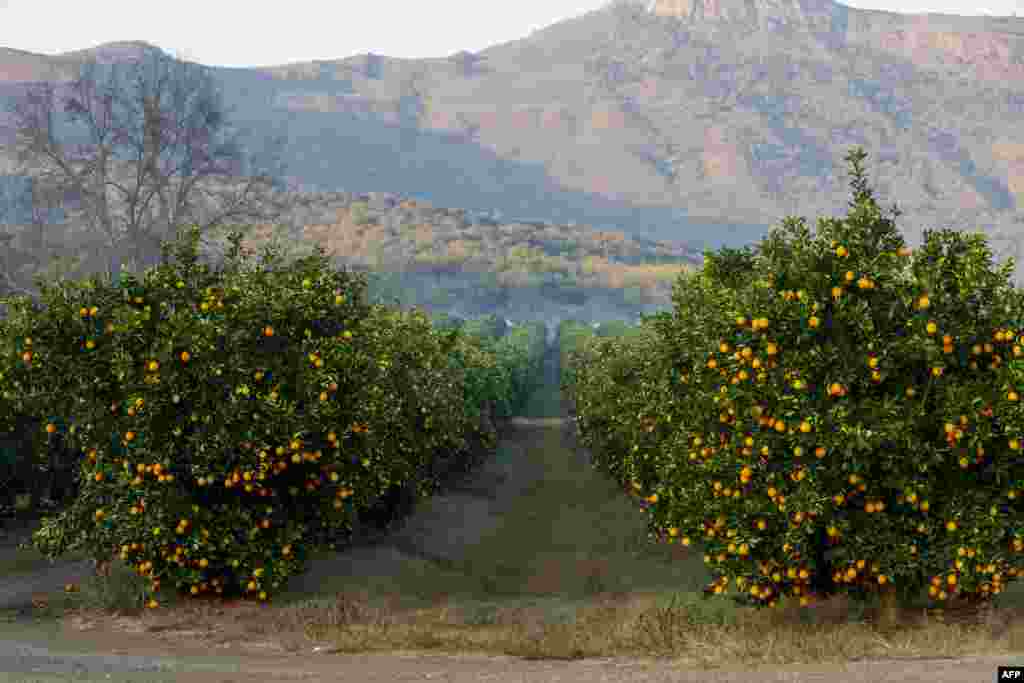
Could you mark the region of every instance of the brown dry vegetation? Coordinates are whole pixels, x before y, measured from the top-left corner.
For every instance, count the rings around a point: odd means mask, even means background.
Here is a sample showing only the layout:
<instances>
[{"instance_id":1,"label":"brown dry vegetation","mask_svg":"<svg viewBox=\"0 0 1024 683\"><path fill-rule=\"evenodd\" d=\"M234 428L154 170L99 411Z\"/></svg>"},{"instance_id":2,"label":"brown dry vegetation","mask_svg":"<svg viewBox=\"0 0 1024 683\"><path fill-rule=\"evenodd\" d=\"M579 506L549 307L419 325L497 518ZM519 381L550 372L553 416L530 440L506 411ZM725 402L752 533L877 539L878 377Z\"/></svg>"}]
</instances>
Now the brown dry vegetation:
<instances>
[{"instance_id":1,"label":"brown dry vegetation","mask_svg":"<svg viewBox=\"0 0 1024 683\"><path fill-rule=\"evenodd\" d=\"M426 207L412 200L403 200L387 211L372 211L366 202L346 200L340 205L333 205L324 222L305 223L300 234L310 247L321 244L328 255L348 265L396 271L498 273L504 286L523 287L532 282L528 274L556 274L586 289L616 289L636 286L652 299L666 300L679 273L694 266L695 256L667 243L642 244L620 232L597 231L585 226L533 224L474 225L466 220L464 212ZM242 244L254 249L266 241L270 233L264 228Z\"/></svg>"},{"instance_id":2,"label":"brown dry vegetation","mask_svg":"<svg viewBox=\"0 0 1024 683\"><path fill-rule=\"evenodd\" d=\"M440 287L446 277L493 275L493 286L515 299L518 291L545 285L546 296L559 300L559 289L597 298L618 292L630 292L631 301L664 306L670 305L671 289L680 272L698 266L701 256L681 243L642 241L618 231L599 231L590 227L536 223L506 223L471 219L464 210L436 209L409 199L377 199L371 195L356 197L345 193L301 194L301 205L276 224L252 224L241 245L258 255L267 243L278 243L289 257L311 254L321 245L334 264L360 270L433 276ZM36 251L32 236L43 235L50 256L82 259L78 264L69 264L64 276L76 280L107 269L109 250L94 251L97 243L87 232L72 230L66 224L37 227L11 225L5 229L16 237L11 245L17 251L9 265L21 286L29 285L33 274L45 272L43 266L30 273L33 261L17 254ZM218 244L215 254L227 249L227 225L204 237Z\"/></svg>"}]
</instances>

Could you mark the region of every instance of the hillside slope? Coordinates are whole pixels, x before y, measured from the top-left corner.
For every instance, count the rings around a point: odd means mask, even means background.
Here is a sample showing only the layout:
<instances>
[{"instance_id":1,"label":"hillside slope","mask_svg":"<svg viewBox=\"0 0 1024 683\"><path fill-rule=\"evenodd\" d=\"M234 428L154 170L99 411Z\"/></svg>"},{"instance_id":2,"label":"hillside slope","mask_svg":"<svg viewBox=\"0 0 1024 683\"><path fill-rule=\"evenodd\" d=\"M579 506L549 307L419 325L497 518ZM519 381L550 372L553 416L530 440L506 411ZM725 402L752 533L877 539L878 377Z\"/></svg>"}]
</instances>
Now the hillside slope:
<instances>
[{"instance_id":1,"label":"hillside slope","mask_svg":"<svg viewBox=\"0 0 1024 683\"><path fill-rule=\"evenodd\" d=\"M885 207L898 201L909 241L919 243L923 228L981 229L994 237L1001 256L1017 250L1024 194L1024 52L1024 18L907 14L855 9L829 0L728 0L708 4L677 0L617 2L477 53L459 52L445 58L410 60L371 54L256 69L213 68L238 125L251 128L253 144L287 129L290 140L285 159L296 182L326 189L391 192L455 208L499 211L510 220L572 221L705 247L749 245L788 215L836 216L846 208L847 190L843 156L856 144L868 150L867 170ZM0 90L11 95L20 83L45 76L49 65L67 71L79 53L48 57L8 49L0 53ZM125 60L150 47L129 42L97 47L103 60Z\"/></svg>"}]
</instances>

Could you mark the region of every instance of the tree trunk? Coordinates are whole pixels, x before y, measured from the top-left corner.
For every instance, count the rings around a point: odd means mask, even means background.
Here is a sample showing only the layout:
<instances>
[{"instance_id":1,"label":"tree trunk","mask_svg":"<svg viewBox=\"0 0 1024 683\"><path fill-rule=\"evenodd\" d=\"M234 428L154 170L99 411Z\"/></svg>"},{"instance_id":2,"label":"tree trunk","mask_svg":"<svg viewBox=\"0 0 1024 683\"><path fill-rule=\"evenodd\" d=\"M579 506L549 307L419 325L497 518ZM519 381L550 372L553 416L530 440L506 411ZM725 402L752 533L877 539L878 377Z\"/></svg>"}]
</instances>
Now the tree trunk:
<instances>
[{"instance_id":1,"label":"tree trunk","mask_svg":"<svg viewBox=\"0 0 1024 683\"><path fill-rule=\"evenodd\" d=\"M899 614L898 599L895 586L889 584L882 587L880 591L880 608L878 622L880 627L884 629L893 628L899 626Z\"/></svg>"}]
</instances>

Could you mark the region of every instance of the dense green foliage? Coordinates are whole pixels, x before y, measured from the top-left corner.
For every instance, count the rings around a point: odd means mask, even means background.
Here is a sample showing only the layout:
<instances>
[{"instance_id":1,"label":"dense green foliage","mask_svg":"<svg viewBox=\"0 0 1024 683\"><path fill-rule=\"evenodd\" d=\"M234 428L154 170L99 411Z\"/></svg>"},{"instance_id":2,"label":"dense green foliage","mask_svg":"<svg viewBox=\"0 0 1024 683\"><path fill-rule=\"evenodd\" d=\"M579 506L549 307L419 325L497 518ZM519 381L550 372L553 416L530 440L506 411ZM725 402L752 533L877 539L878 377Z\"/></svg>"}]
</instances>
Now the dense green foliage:
<instances>
[{"instance_id":1,"label":"dense green foliage","mask_svg":"<svg viewBox=\"0 0 1024 683\"><path fill-rule=\"evenodd\" d=\"M708 255L702 272L681 277L674 293L674 314L649 321L657 341L595 345L567 378L584 438L602 448L597 464L643 495L649 507L651 532L670 542L701 543L716 581L708 589L711 595L738 591L740 600L764 607L787 595L804 603L842 591L860 600L878 591L908 601L927 588L932 598L985 601L1024 571L1024 531L1019 500L1024 484L1020 391L1024 297L1011 285L1012 262L995 271L982 235L926 231L924 245L912 255L892 220L882 218L861 173L862 150L849 154L855 199L847 219L820 219L816 234L791 217L753 252L730 250Z\"/></svg>"},{"instance_id":2,"label":"dense green foliage","mask_svg":"<svg viewBox=\"0 0 1024 683\"><path fill-rule=\"evenodd\" d=\"M494 425L480 420L480 406L521 402L538 364L538 327L524 328L506 342L478 344L473 336L436 331L422 311L404 312L364 304L365 283L360 276L330 270L322 253L281 268L276 252L266 249L260 267L248 268L241 257L239 233L220 273L197 263L198 230L193 230L170 264L166 246L163 265L147 272L143 283L130 276L116 286L93 279L50 286L40 281L45 307L21 298L6 299L13 312L1 325L0 430L10 429L15 409L44 417L33 447L37 456L58 432L61 418L73 423L66 434L81 454L79 494L69 507L43 523L32 539L36 548L51 557L84 548L100 561L118 554L158 589L163 581L191 594L239 592L264 599L302 568L307 557L323 540L350 532L357 514L375 504L396 486L413 487L419 496L432 493L442 464L469 458L473 440L492 449L496 441Z\"/></svg>"},{"instance_id":3,"label":"dense green foliage","mask_svg":"<svg viewBox=\"0 0 1024 683\"><path fill-rule=\"evenodd\" d=\"M667 379L670 368L658 351L658 338L651 325L656 318L648 318L642 326L616 336L599 334L588 326L565 322L560 331L563 350L562 385L574 398L578 435L583 446L591 449L594 466L608 473L632 494L634 481L647 488L655 483L656 472L650 457L663 435L664 425L659 429L650 406L660 406L673 400ZM622 457L623 449L629 451L629 457Z\"/></svg>"}]
</instances>

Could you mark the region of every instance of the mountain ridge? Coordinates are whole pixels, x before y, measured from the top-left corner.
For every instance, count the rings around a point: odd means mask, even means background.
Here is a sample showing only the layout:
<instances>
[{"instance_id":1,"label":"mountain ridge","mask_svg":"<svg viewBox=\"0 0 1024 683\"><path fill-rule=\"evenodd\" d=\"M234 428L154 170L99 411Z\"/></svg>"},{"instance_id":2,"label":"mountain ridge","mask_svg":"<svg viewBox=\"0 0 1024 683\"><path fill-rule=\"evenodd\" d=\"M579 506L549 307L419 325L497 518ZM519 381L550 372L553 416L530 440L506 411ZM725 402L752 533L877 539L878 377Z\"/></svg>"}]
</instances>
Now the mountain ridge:
<instances>
[{"instance_id":1,"label":"mountain ridge","mask_svg":"<svg viewBox=\"0 0 1024 683\"><path fill-rule=\"evenodd\" d=\"M1024 201L1024 124L1024 75L1024 18L895 13L857 9L826 0L707 1L657 0L613 3L475 53L462 51L440 58L406 60L371 54L247 69L210 67L223 82L226 104L239 107L239 118L260 136L287 122L293 135L288 162L296 178L318 188L363 192L382 191L470 210L496 210L518 220L572 221L710 248L751 244L788 216L844 216L849 196L844 155L857 144L868 152L865 167L881 207L897 204L903 213L897 223L915 245L926 228L981 229L998 242L997 254L1017 253ZM16 61L0 50L0 96L27 79L29 56L20 55L19 78L6 77ZM40 62L70 64L72 59L39 57Z\"/></svg>"}]
</instances>

